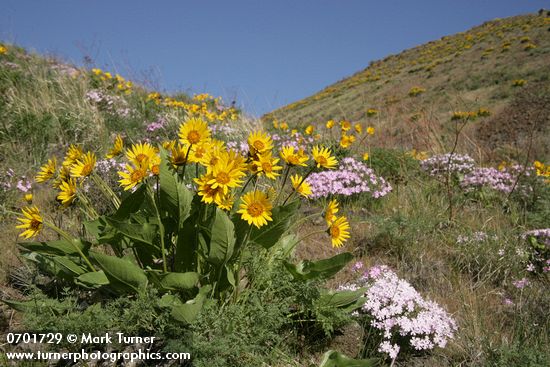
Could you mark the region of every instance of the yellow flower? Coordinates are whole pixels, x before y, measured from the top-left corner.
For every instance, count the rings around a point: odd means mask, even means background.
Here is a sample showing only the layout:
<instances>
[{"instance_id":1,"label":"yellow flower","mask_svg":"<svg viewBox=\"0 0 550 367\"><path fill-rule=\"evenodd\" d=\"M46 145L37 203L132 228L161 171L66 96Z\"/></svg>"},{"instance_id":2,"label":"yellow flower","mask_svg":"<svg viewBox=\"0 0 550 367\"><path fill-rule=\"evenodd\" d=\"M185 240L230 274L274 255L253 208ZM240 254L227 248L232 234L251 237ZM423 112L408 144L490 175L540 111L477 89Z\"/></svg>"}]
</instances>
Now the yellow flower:
<instances>
[{"instance_id":1,"label":"yellow flower","mask_svg":"<svg viewBox=\"0 0 550 367\"><path fill-rule=\"evenodd\" d=\"M75 145L71 144L67 152L63 163L62 164L63 166L68 167L72 166L75 162L81 158L83 154L82 147L78 145Z\"/></svg>"},{"instance_id":2,"label":"yellow flower","mask_svg":"<svg viewBox=\"0 0 550 367\"><path fill-rule=\"evenodd\" d=\"M230 193L227 194L218 196L217 200L215 201L218 207L223 210L230 211L232 208L234 204L234 196Z\"/></svg>"},{"instance_id":3,"label":"yellow flower","mask_svg":"<svg viewBox=\"0 0 550 367\"><path fill-rule=\"evenodd\" d=\"M49 159L47 163L43 166L41 167L40 171L35 178L37 183L42 183L47 181L53 177L56 171L56 158L54 157L53 159Z\"/></svg>"},{"instance_id":4,"label":"yellow flower","mask_svg":"<svg viewBox=\"0 0 550 367\"><path fill-rule=\"evenodd\" d=\"M190 148L189 146L185 146L178 143L178 144L173 147L170 150L170 154L171 152L169 159L172 164L173 165L177 167L182 166L186 164L189 157L188 156L188 152Z\"/></svg>"},{"instance_id":5,"label":"yellow flower","mask_svg":"<svg viewBox=\"0 0 550 367\"><path fill-rule=\"evenodd\" d=\"M96 162L96 155L92 152L88 152L72 166L70 170L71 177L85 177L89 176L92 172L95 166Z\"/></svg>"},{"instance_id":6,"label":"yellow flower","mask_svg":"<svg viewBox=\"0 0 550 367\"><path fill-rule=\"evenodd\" d=\"M310 196L312 193L310 185L307 183L301 175L296 174L292 176L291 175L291 179L292 185L295 191L306 198Z\"/></svg>"},{"instance_id":7,"label":"yellow flower","mask_svg":"<svg viewBox=\"0 0 550 367\"><path fill-rule=\"evenodd\" d=\"M273 120L273 127L274 129L278 129L279 128L279 124L277 120Z\"/></svg>"},{"instance_id":8,"label":"yellow flower","mask_svg":"<svg viewBox=\"0 0 550 367\"><path fill-rule=\"evenodd\" d=\"M221 200L221 198L223 195L223 191L222 187L218 186L214 189L211 184L208 183L212 181L213 177L211 174L206 174L198 178L193 179L197 184L198 189L197 190L198 195L201 196L201 201L208 204Z\"/></svg>"},{"instance_id":9,"label":"yellow flower","mask_svg":"<svg viewBox=\"0 0 550 367\"><path fill-rule=\"evenodd\" d=\"M248 138L248 143L251 154L254 155L268 151L270 151L273 147L272 141L268 134L264 132L260 131L255 131L250 134Z\"/></svg>"},{"instance_id":10,"label":"yellow flower","mask_svg":"<svg viewBox=\"0 0 550 367\"><path fill-rule=\"evenodd\" d=\"M340 141L340 146L343 148L348 148L355 140L355 138L351 135L342 134Z\"/></svg>"},{"instance_id":11,"label":"yellow flower","mask_svg":"<svg viewBox=\"0 0 550 367\"><path fill-rule=\"evenodd\" d=\"M6 54L8 50L5 46L1 45L0 46L0 54Z\"/></svg>"},{"instance_id":12,"label":"yellow flower","mask_svg":"<svg viewBox=\"0 0 550 367\"><path fill-rule=\"evenodd\" d=\"M330 128L334 127L335 123L334 120L330 119L332 120L328 120L326 123L326 128L328 129L332 129Z\"/></svg>"},{"instance_id":13,"label":"yellow flower","mask_svg":"<svg viewBox=\"0 0 550 367\"><path fill-rule=\"evenodd\" d=\"M312 134L314 130L314 126L310 125L308 125L305 129L305 133L306 135L310 135Z\"/></svg>"},{"instance_id":14,"label":"yellow flower","mask_svg":"<svg viewBox=\"0 0 550 367\"><path fill-rule=\"evenodd\" d=\"M335 247L341 247L345 241L350 238L349 230L350 226L347 220L344 216L342 216L335 219L330 226L328 232L331 238L332 246Z\"/></svg>"},{"instance_id":15,"label":"yellow flower","mask_svg":"<svg viewBox=\"0 0 550 367\"><path fill-rule=\"evenodd\" d=\"M133 144L131 148L126 151L126 156L130 162L136 166L140 166L147 167L152 159L156 156L156 150L151 144L147 143L139 143L137 144Z\"/></svg>"},{"instance_id":16,"label":"yellow flower","mask_svg":"<svg viewBox=\"0 0 550 367\"><path fill-rule=\"evenodd\" d=\"M291 131L291 135L296 135L298 132L298 130L296 129L292 129Z\"/></svg>"},{"instance_id":17,"label":"yellow flower","mask_svg":"<svg viewBox=\"0 0 550 367\"><path fill-rule=\"evenodd\" d=\"M347 121L348 120L344 120L340 122L341 127L342 131L347 131L351 129L351 122Z\"/></svg>"},{"instance_id":18,"label":"yellow flower","mask_svg":"<svg viewBox=\"0 0 550 367\"><path fill-rule=\"evenodd\" d=\"M191 147L191 150L188 158L190 163L199 163L203 162L204 159L207 154L211 149L210 144L209 142L203 142L198 144Z\"/></svg>"},{"instance_id":19,"label":"yellow flower","mask_svg":"<svg viewBox=\"0 0 550 367\"><path fill-rule=\"evenodd\" d=\"M328 148L316 146L314 146L312 150L312 155L314 159L317 164L317 168L322 167L328 169L332 169L336 166L338 162L335 158L331 156L331 152Z\"/></svg>"},{"instance_id":20,"label":"yellow flower","mask_svg":"<svg viewBox=\"0 0 550 367\"><path fill-rule=\"evenodd\" d=\"M253 163L256 167L259 175L264 174L267 178L275 180L279 173L275 172L282 169L282 167L276 165L280 159L272 157L272 152L268 152L258 156L258 159L253 161Z\"/></svg>"},{"instance_id":21,"label":"yellow flower","mask_svg":"<svg viewBox=\"0 0 550 367\"><path fill-rule=\"evenodd\" d=\"M302 149L295 151L295 148L291 146L284 146L280 153L281 158L289 165L294 166L306 166L306 163L309 158Z\"/></svg>"},{"instance_id":22,"label":"yellow flower","mask_svg":"<svg viewBox=\"0 0 550 367\"><path fill-rule=\"evenodd\" d=\"M224 142L219 140L212 140L208 151L204 155L200 163L204 166L208 167L209 166L214 166L218 162L220 157L226 150Z\"/></svg>"},{"instance_id":23,"label":"yellow flower","mask_svg":"<svg viewBox=\"0 0 550 367\"><path fill-rule=\"evenodd\" d=\"M92 71L93 74L96 75L101 75L103 73L101 69L95 68L93 68Z\"/></svg>"},{"instance_id":24,"label":"yellow flower","mask_svg":"<svg viewBox=\"0 0 550 367\"><path fill-rule=\"evenodd\" d=\"M26 207L22 209L23 217L16 219L22 223L18 225L15 227L26 230L19 235L27 239L35 236L39 233L43 226L43 220L41 216L37 207L33 206L34 207Z\"/></svg>"},{"instance_id":25,"label":"yellow flower","mask_svg":"<svg viewBox=\"0 0 550 367\"><path fill-rule=\"evenodd\" d=\"M24 195L24 199L27 203L31 204L33 199L33 195L32 193L28 193Z\"/></svg>"},{"instance_id":26,"label":"yellow flower","mask_svg":"<svg viewBox=\"0 0 550 367\"><path fill-rule=\"evenodd\" d=\"M205 121L199 118L191 118L185 122L181 124L179 131L179 136L181 144L186 144L191 145L210 140L210 131Z\"/></svg>"},{"instance_id":27,"label":"yellow flower","mask_svg":"<svg viewBox=\"0 0 550 367\"><path fill-rule=\"evenodd\" d=\"M366 131L367 131L367 134L370 135L374 135L375 132L375 128L371 126L369 126Z\"/></svg>"},{"instance_id":28,"label":"yellow flower","mask_svg":"<svg viewBox=\"0 0 550 367\"><path fill-rule=\"evenodd\" d=\"M287 123L285 122L281 122L280 125L280 129L283 130L288 130L288 128L289 128Z\"/></svg>"},{"instance_id":29,"label":"yellow flower","mask_svg":"<svg viewBox=\"0 0 550 367\"><path fill-rule=\"evenodd\" d=\"M379 112L379 111L373 108L369 108L367 111L367 116L370 117L376 116Z\"/></svg>"},{"instance_id":30,"label":"yellow flower","mask_svg":"<svg viewBox=\"0 0 550 367\"><path fill-rule=\"evenodd\" d=\"M121 154L124 146L122 138L118 133L115 138L115 140L112 150L111 148L106 156L106 158L113 158Z\"/></svg>"},{"instance_id":31,"label":"yellow flower","mask_svg":"<svg viewBox=\"0 0 550 367\"><path fill-rule=\"evenodd\" d=\"M210 166L207 168L207 172L212 178L207 182L211 187L213 189L220 187L223 195L227 194L230 188L239 187L242 183L241 178L246 175L245 170L244 159L233 152L229 152L231 153L222 155L219 160L214 166Z\"/></svg>"},{"instance_id":32,"label":"yellow flower","mask_svg":"<svg viewBox=\"0 0 550 367\"><path fill-rule=\"evenodd\" d=\"M67 181L63 181L59 186L61 191L56 198L65 206L69 206L74 200L76 196L77 184L76 179L71 178Z\"/></svg>"},{"instance_id":33,"label":"yellow flower","mask_svg":"<svg viewBox=\"0 0 550 367\"><path fill-rule=\"evenodd\" d=\"M123 187L125 191L131 189L141 182L146 178L147 174L147 168L142 166L134 167L128 164L126 166L126 171L119 171L118 174L121 178L119 181L120 185Z\"/></svg>"},{"instance_id":34,"label":"yellow flower","mask_svg":"<svg viewBox=\"0 0 550 367\"><path fill-rule=\"evenodd\" d=\"M247 193L241 197L241 203L237 213L241 214L242 219L248 222L249 225L253 225L259 228L267 224L268 221L272 221L271 212L272 208L272 204L267 195L267 194L261 191L255 190Z\"/></svg>"},{"instance_id":35,"label":"yellow flower","mask_svg":"<svg viewBox=\"0 0 550 367\"><path fill-rule=\"evenodd\" d=\"M362 125L360 123L356 123L354 126L355 131L359 134L363 133L362 132Z\"/></svg>"},{"instance_id":36,"label":"yellow flower","mask_svg":"<svg viewBox=\"0 0 550 367\"><path fill-rule=\"evenodd\" d=\"M328 225L330 226L335 219L335 215L339 210L338 206L338 202L334 199L329 202L325 211L324 217Z\"/></svg>"},{"instance_id":37,"label":"yellow flower","mask_svg":"<svg viewBox=\"0 0 550 367\"><path fill-rule=\"evenodd\" d=\"M363 155L363 160L367 161L369 158L369 153L367 152L366 151Z\"/></svg>"}]
</instances>

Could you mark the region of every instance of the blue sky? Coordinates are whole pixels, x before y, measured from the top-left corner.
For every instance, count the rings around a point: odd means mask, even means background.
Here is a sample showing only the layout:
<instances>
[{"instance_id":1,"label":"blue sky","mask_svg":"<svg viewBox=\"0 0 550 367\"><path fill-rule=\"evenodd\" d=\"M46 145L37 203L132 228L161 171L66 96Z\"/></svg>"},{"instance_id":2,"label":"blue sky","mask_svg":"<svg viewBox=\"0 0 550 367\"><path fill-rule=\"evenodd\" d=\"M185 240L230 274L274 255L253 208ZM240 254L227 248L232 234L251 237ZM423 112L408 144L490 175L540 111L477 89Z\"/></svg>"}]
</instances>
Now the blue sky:
<instances>
[{"instance_id":1,"label":"blue sky","mask_svg":"<svg viewBox=\"0 0 550 367\"><path fill-rule=\"evenodd\" d=\"M208 92L229 101L233 99L250 114L259 115L307 96L366 67L369 62L443 36L466 30L487 20L531 12L550 5L548 1L528 0L427 0L423 1L369 0L263 0L205 1L53 0L47 1L3 0L0 16L0 40L13 42L38 52L57 55L68 61L81 65L84 55L90 56L96 65L135 80L145 80L160 91Z\"/></svg>"}]
</instances>

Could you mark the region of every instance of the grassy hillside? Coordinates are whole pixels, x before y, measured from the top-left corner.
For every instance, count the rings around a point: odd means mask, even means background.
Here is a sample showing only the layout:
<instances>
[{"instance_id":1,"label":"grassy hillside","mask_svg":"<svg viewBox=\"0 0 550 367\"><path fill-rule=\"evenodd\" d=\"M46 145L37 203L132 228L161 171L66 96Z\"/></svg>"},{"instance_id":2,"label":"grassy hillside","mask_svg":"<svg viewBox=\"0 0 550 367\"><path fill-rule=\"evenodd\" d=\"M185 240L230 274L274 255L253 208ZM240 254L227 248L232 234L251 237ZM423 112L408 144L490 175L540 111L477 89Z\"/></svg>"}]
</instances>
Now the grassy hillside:
<instances>
[{"instance_id":1,"label":"grassy hillside","mask_svg":"<svg viewBox=\"0 0 550 367\"><path fill-rule=\"evenodd\" d=\"M339 120L344 119L376 126L381 134L380 145L439 152L448 150L449 140L446 136L449 130L448 123L453 113L459 111L476 111L480 108L488 109L492 116L485 123L472 126L465 130L470 139L462 148L472 153L489 148L500 158L518 158L517 146L525 145L533 127L539 140L534 155L542 159L549 156L550 106L548 99L550 80L550 16L545 12L538 15L525 15L493 20L464 32L442 38L371 63L367 68L330 86L311 96L276 110L263 116L264 121L286 121L291 127L304 128L310 124L321 126L329 119ZM530 106L522 109L525 100L530 101Z\"/></svg>"}]
</instances>

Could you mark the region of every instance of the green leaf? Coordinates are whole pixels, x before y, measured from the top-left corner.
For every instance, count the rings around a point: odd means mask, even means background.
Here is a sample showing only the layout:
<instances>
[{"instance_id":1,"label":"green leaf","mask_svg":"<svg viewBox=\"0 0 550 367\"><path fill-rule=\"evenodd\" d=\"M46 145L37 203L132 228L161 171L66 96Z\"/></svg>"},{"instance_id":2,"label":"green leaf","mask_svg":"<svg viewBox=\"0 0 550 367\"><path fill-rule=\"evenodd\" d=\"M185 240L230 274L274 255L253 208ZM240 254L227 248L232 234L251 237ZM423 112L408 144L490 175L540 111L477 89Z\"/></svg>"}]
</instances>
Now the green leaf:
<instances>
[{"instance_id":1,"label":"green leaf","mask_svg":"<svg viewBox=\"0 0 550 367\"><path fill-rule=\"evenodd\" d=\"M155 274L158 278L159 285L166 290L178 291L183 290L188 290L193 288L197 286L199 281L199 274L195 272L178 273L176 272L170 272L162 274L159 275Z\"/></svg>"},{"instance_id":2,"label":"green leaf","mask_svg":"<svg viewBox=\"0 0 550 367\"><path fill-rule=\"evenodd\" d=\"M212 263L218 265L224 264L232 257L235 243L235 232L233 223L224 211L218 208L217 207L211 230L209 254L208 260Z\"/></svg>"},{"instance_id":3,"label":"green leaf","mask_svg":"<svg viewBox=\"0 0 550 367\"><path fill-rule=\"evenodd\" d=\"M66 257L62 256L54 256L50 258L55 262L55 264L59 266L64 272L71 276L78 276L87 272L87 270L81 266L70 260Z\"/></svg>"},{"instance_id":4,"label":"green leaf","mask_svg":"<svg viewBox=\"0 0 550 367\"><path fill-rule=\"evenodd\" d=\"M378 359L369 359L367 360L363 359L359 360L350 358L341 353L331 350L324 354L323 359L319 367L372 367L380 365Z\"/></svg>"},{"instance_id":5,"label":"green leaf","mask_svg":"<svg viewBox=\"0 0 550 367\"><path fill-rule=\"evenodd\" d=\"M196 240L197 236L195 224L196 216L191 216L183 223L178 232L178 236L176 246L176 252L174 265L175 271L182 272L194 270L196 263L198 244Z\"/></svg>"},{"instance_id":6,"label":"green leaf","mask_svg":"<svg viewBox=\"0 0 550 367\"><path fill-rule=\"evenodd\" d=\"M22 242L18 244L27 251L38 252L38 253L61 256L66 255L79 255L78 251L76 250L75 246L83 252L87 252L90 246L90 243L75 239L72 244L65 240L58 240L43 242Z\"/></svg>"},{"instance_id":7,"label":"green leaf","mask_svg":"<svg viewBox=\"0 0 550 367\"><path fill-rule=\"evenodd\" d=\"M178 321L188 324L192 323L200 313L207 295L211 290L211 286L208 285L201 288L197 296L193 299L183 303L178 298L173 295L168 294L163 296L159 302L159 306L164 307L171 308L171 317Z\"/></svg>"},{"instance_id":8,"label":"green leaf","mask_svg":"<svg viewBox=\"0 0 550 367\"><path fill-rule=\"evenodd\" d=\"M342 308L350 312L360 307L364 304L364 300L363 296L367 288L363 288L353 291L345 290L347 291L327 291L321 295L317 301L316 305L319 307L336 308Z\"/></svg>"},{"instance_id":9,"label":"green leaf","mask_svg":"<svg viewBox=\"0 0 550 367\"><path fill-rule=\"evenodd\" d=\"M148 223L146 222L142 224L138 223L132 223L121 221L106 217L105 219L108 224L122 234L127 237L136 241L145 243L154 246L154 241L157 235L158 231L158 226L154 224Z\"/></svg>"},{"instance_id":10,"label":"green leaf","mask_svg":"<svg viewBox=\"0 0 550 367\"><path fill-rule=\"evenodd\" d=\"M148 279L144 271L139 267L133 263L124 259L95 252L90 252L90 257L98 264L105 274L112 286L117 290L133 292L139 293L143 291L147 285Z\"/></svg>"},{"instance_id":11,"label":"green leaf","mask_svg":"<svg viewBox=\"0 0 550 367\"><path fill-rule=\"evenodd\" d=\"M330 258L313 262L308 260L301 261L298 265L296 265L286 262L283 264L296 280L309 280L317 278L330 278L339 271L350 261L355 257L350 253L342 253Z\"/></svg>"},{"instance_id":12,"label":"green leaf","mask_svg":"<svg viewBox=\"0 0 550 367\"><path fill-rule=\"evenodd\" d=\"M281 237L288 229L291 223L291 219L297 211L300 205L300 201L296 200L284 206L275 207L272 211L272 218L273 220L266 225L260 228L253 227L250 238L250 240L267 249L271 247L277 243Z\"/></svg>"},{"instance_id":13,"label":"green leaf","mask_svg":"<svg viewBox=\"0 0 550 367\"><path fill-rule=\"evenodd\" d=\"M161 148L160 152L161 160L159 177L160 185L160 204L161 210L165 210L172 215L177 216L178 228L179 228L187 217L188 217L191 209L191 203L194 195L186 188L184 183L178 178L176 173L171 169L171 165L168 158L168 154L166 150Z\"/></svg>"},{"instance_id":14,"label":"green leaf","mask_svg":"<svg viewBox=\"0 0 550 367\"><path fill-rule=\"evenodd\" d=\"M87 287L94 288L98 288L104 285L110 284L109 280L102 269L101 271L91 272L85 273L75 278L75 283Z\"/></svg>"},{"instance_id":15,"label":"green leaf","mask_svg":"<svg viewBox=\"0 0 550 367\"><path fill-rule=\"evenodd\" d=\"M129 218L130 214L136 213L140 209L143 204L145 200L146 190L146 185L140 185L134 192L124 198L121 202L120 206L112 217L113 218L119 220L123 220Z\"/></svg>"}]
</instances>

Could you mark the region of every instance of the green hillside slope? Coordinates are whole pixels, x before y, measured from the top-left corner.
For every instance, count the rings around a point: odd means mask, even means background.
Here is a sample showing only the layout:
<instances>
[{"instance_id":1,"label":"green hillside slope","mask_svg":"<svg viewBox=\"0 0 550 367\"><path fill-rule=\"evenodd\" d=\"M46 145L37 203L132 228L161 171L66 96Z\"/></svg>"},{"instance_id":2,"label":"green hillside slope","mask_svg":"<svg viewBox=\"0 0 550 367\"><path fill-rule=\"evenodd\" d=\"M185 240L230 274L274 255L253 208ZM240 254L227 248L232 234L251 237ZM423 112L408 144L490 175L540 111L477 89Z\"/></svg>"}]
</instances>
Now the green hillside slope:
<instances>
[{"instance_id":1,"label":"green hillside slope","mask_svg":"<svg viewBox=\"0 0 550 367\"><path fill-rule=\"evenodd\" d=\"M468 31L445 37L371 63L367 68L324 89L316 94L276 110L263 116L263 121L284 120L292 127L303 128L309 124L322 125L329 119L345 119L375 126L381 134L381 144L435 151L445 150L447 143L444 137L453 113L459 111L478 111L480 107L489 110L491 117L478 124L473 124L467 131L469 142L465 142L463 149L477 152L481 146L500 156L518 156L515 146L526 144L529 135L544 140L544 135L548 136L550 106L548 102L550 76L550 16L545 12L535 15L525 15L490 21ZM538 141L534 153L539 156L548 156L547 141ZM523 104L525 100L530 101L529 106Z\"/></svg>"}]
</instances>

